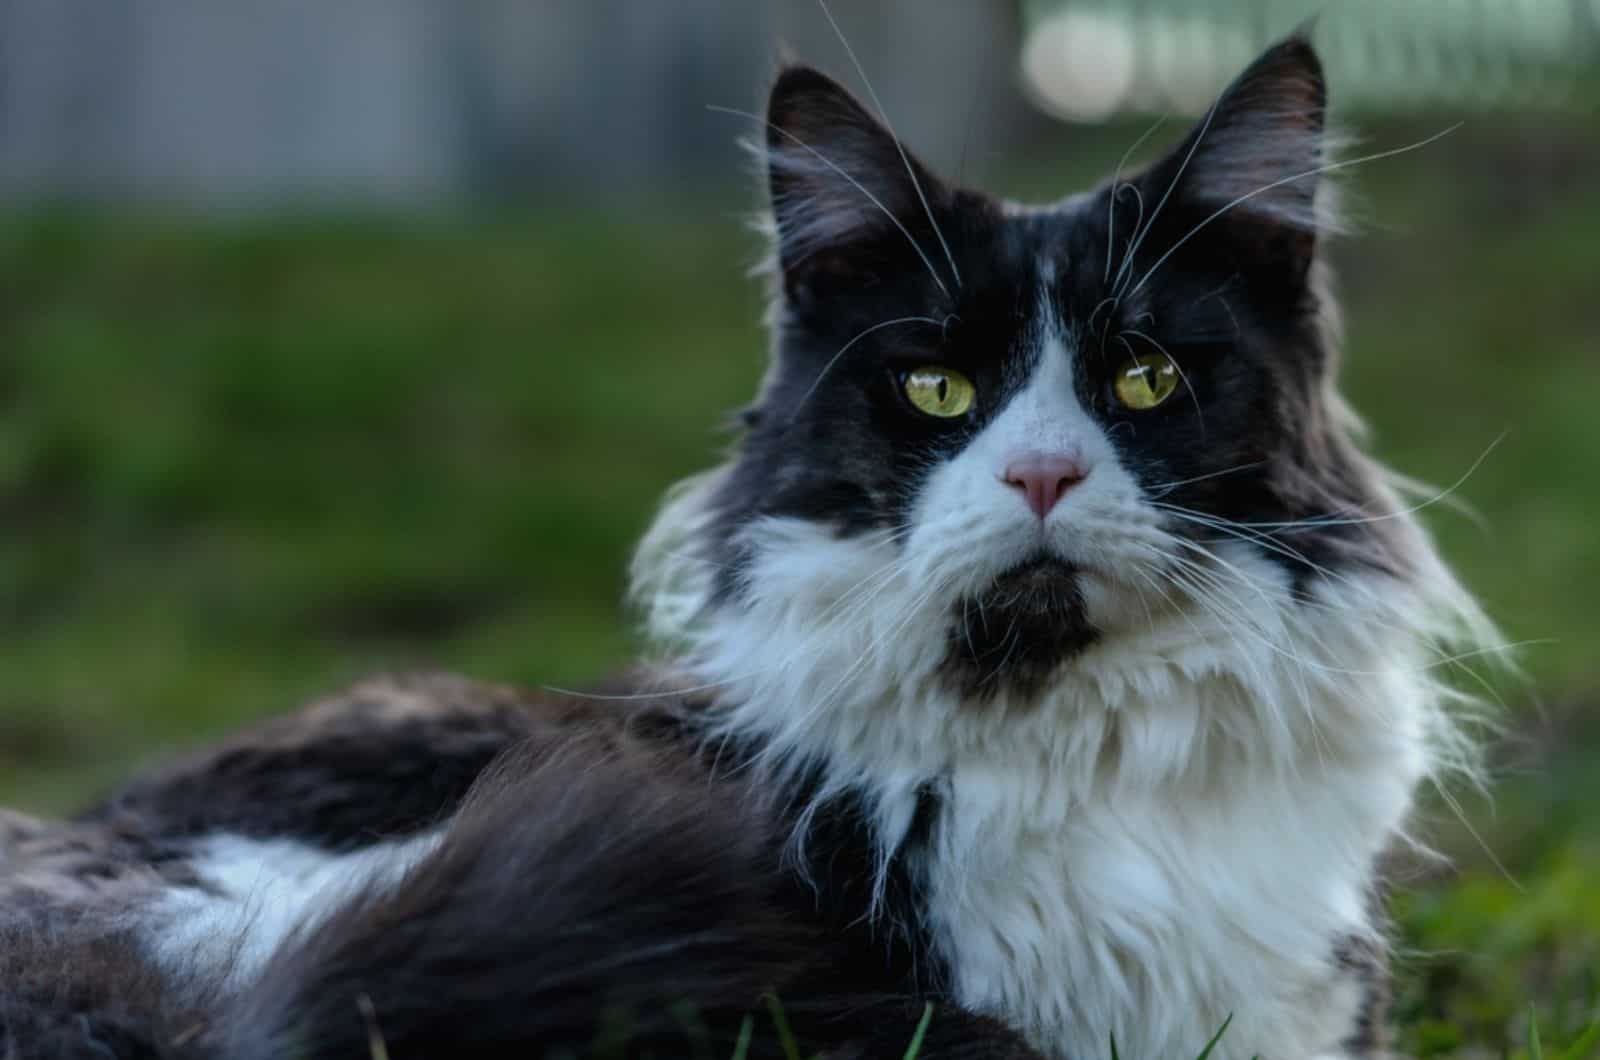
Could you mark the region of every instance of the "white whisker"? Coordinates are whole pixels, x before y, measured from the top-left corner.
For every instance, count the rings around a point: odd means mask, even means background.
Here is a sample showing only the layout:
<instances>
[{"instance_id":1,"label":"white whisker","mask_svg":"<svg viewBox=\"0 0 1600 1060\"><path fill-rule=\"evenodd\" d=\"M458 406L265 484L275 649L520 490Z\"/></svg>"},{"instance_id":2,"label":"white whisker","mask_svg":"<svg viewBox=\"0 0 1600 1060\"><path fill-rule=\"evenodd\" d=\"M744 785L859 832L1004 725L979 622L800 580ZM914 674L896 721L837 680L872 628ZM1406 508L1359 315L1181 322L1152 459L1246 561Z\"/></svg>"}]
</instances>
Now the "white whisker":
<instances>
[{"instance_id":1,"label":"white whisker","mask_svg":"<svg viewBox=\"0 0 1600 1060\"><path fill-rule=\"evenodd\" d=\"M1162 491L1160 495L1152 499L1159 500L1159 496L1164 496L1169 494L1174 490L1182 486L1256 469L1266 465L1266 461L1259 460L1218 471L1171 482L1154 485L1149 489Z\"/></svg>"},{"instance_id":2,"label":"white whisker","mask_svg":"<svg viewBox=\"0 0 1600 1060\"><path fill-rule=\"evenodd\" d=\"M848 341L826 363L814 381L794 407L788 419L792 423L806 403L815 392L831 369L857 342L879 330L892 326L910 323L924 323L936 326L943 326L941 321L925 316L907 316L884 321L866 328Z\"/></svg>"},{"instance_id":3,"label":"white whisker","mask_svg":"<svg viewBox=\"0 0 1600 1060\"><path fill-rule=\"evenodd\" d=\"M1321 166L1275 181L1236 198L1208 216L1177 241L1150 267L1137 283L1127 292L1129 296L1138 292L1156 271L1192 238L1214 221L1238 206L1272 190L1305 179L1406 153L1429 145L1460 128L1463 123L1458 122L1434 135L1406 146Z\"/></svg>"},{"instance_id":4,"label":"white whisker","mask_svg":"<svg viewBox=\"0 0 1600 1060\"><path fill-rule=\"evenodd\" d=\"M1238 525L1260 529L1293 530L1304 530L1335 526L1363 525L1405 518L1445 501L1468 480L1508 435L1509 431L1503 431L1480 454L1460 477L1448 487L1431 498L1412 506L1391 512L1360 518L1313 517L1309 519L1280 522L1247 522Z\"/></svg>"},{"instance_id":5,"label":"white whisker","mask_svg":"<svg viewBox=\"0 0 1600 1060\"><path fill-rule=\"evenodd\" d=\"M1221 104L1220 98L1211 107L1196 134L1195 139L1162 197L1128 248L1117 274L1117 281L1114 290L1120 300L1122 296L1121 289L1126 283L1124 276L1131 277L1131 267L1136 259L1138 250L1159 217L1164 207L1179 184L1191 161L1203 142Z\"/></svg>"},{"instance_id":6,"label":"white whisker","mask_svg":"<svg viewBox=\"0 0 1600 1060\"><path fill-rule=\"evenodd\" d=\"M1108 230L1106 242L1106 260L1102 283L1109 282L1115 230L1115 212L1116 202L1121 190L1121 175L1128 160L1157 130L1166 121L1167 115L1162 115L1126 150L1117 165L1111 184L1108 208ZM1137 194L1139 190L1132 185L1126 185ZM1140 200L1140 216L1142 221L1142 195Z\"/></svg>"},{"instance_id":7,"label":"white whisker","mask_svg":"<svg viewBox=\"0 0 1600 1060\"><path fill-rule=\"evenodd\" d=\"M708 110L753 120L778 133L797 146L810 154L849 183L882 212L909 242L935 282L947 297L951 297L950 291L934 267L932 261L906 227L882 201L848 172L795 135L761 116L742 110L716 105L707 105Z\"/></svg>"},{"instance_id":8,"label":"white whisker","mask_svg":"<svg viewBox=\"0 0 1600 1060\"><path fill-rule=\"evenodd\" d=\"M882 105L862 65L834 17L825 0L816 0L855 68L893 141L919 200L948 261L956 287L961 288L961 278L952 252L936 219L912 164Z\"/></svg>"}]
</instances>

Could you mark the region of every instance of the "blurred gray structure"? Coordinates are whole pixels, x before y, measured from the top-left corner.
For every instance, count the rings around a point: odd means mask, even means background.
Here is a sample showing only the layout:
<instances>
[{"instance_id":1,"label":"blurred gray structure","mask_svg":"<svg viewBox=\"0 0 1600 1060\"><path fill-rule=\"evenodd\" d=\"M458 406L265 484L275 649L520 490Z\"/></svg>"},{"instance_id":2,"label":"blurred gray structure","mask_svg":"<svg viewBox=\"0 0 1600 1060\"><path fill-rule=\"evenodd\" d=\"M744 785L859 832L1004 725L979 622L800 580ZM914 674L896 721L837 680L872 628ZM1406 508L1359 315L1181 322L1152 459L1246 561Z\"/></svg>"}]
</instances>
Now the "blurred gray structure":
<instances>
[{"instance_id":1,"label":"blurred gray structure","mask_svg":"<svg viewBox=\"0 0 1600 1060\"><path fill-rule=\"evenodd\" d=\"M741 164L732 144L758 128L705 108L710 104L757 110L780 45L853 81L851 66L815 0L174 0L0 0L0 195L10 199L125 200L229 206L348 201L409 205L479 196L525 198L547 194L611 197L647 194L660 185L731 177ZM1004 148L1031 119L1015 77L1020 17L1016 3L995 0L833 0L835 12L901 133L941 164Z\"/></svg>"},{"instance_id":2,"label":"blurred gray structure","mask_svg":"<svg viewBox=\"0 0 1600 1060\"><path fill-rule=\"evenodd\" d=\"M619 199L737 179L743 164L733 142L760 131L755 123L705 109L710 104L756 111L781 48L861 85L817 0L0 0L0 200L132 201L220 206L322 203L416 205L464 200ZM1070 120L1097 121L1121 114L1195 112L1265 41L1320 11L1318 37L1344 101L1380 108L1554 105L1594 67L1600 51L1599 0L930 0L829 0L899 133L940 168L968 173L1039 129L1041 109Z\"/></svg>"}]
</instances>

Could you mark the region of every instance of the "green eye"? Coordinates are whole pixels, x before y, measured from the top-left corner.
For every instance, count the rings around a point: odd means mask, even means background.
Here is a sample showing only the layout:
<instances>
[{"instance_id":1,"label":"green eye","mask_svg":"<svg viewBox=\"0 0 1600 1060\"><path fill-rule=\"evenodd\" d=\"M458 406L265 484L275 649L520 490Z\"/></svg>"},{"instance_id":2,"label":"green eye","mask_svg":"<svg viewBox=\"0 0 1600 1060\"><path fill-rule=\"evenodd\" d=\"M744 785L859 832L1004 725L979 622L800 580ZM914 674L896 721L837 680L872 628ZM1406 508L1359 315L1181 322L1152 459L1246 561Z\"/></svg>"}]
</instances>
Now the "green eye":
<instances>
[{"instance_id":1,"label":"green eye","mask_svg":"<svg viewBox=\"0 0 1600 1060\"><path fill-rule=\"evenodd\" d=\"M1148 410L1162 404L1176 391L1180 377L1175 363L1163 353L1140 353L1125 361L1117 370L1113 387L1117 400L1125 407L1134 410Z\"/></svg>"},{"instance_id":2,"label":"green eye","mask_svg":"<svg viewBox=\"0 0 1600 1060\"><path fill-rule=\"evenodd\" d=\"M925 365L908 373L903 378L904 393L913 406L925 414L939 418L952 418L960 416L970 410L975 397L975 387L965 376L951 369Z\"/></svg>"}]
</instances>

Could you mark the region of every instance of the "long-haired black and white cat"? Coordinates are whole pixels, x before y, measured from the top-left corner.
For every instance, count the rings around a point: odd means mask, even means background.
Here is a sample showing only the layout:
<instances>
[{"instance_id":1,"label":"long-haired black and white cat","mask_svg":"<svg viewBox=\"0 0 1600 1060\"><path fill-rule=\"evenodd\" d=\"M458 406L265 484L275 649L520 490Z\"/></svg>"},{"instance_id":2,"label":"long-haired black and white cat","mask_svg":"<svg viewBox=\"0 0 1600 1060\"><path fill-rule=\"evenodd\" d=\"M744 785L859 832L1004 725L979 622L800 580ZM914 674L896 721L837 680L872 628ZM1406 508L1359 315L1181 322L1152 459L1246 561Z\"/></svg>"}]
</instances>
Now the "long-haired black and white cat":
<instances>
[{"instance_id":1,"label":"long-haired black and white cat","mask_svg":"<svg viewBox=\"0 0 1600 1060\"><path fill-rule=\"evenodd\" d=\"M637 555L634 586L668 657L586 697L533 696L441 676L372 681L140 781L69 823L0 819L0 1054L11 1056L314 1057L463 1055L501 1045L546 1054L727 1055L747 1016L773 994L803 1045L831 1056L901 1056L928 1001L934 1005L921 1056L1098 1057L1191 1057L1232 1016L1214 1056L1287 1060L1380 1055L1386 991L1377 859L1404 834L1416 787L1463 755L1435 669L1446 647L1490 632L1382 472L1357 446L1358 424L1335 390L1337 326L1318 241L1326 229L1324 83L1314 48L1299 35L1266 51L1171 152L1139 173L1043 207L1024 207L944 184L843 88L810 68L787 68L772 87L763 150L771 198L772 361L734 457L675 491ZM779 1055L763 1014L749 1055Z\"/></svg>"}]
</instances>

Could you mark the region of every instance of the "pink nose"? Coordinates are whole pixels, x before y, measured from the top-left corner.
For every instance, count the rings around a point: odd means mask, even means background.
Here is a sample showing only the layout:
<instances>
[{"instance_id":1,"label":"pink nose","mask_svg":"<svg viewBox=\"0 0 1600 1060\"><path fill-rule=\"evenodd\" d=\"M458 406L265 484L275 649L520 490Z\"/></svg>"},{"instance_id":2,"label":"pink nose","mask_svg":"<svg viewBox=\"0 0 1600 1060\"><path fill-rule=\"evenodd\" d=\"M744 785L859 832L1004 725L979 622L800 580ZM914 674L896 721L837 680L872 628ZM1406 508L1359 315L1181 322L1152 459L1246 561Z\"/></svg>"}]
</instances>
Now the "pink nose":
<instances>
[{"instance_id":1,"label":"pink nose","mask_svg":"<svg viewBox=\"0 0 1600 1060\"><path fill-rule=\"evenodd\" d=\"M1073 457L1057 453L1028 452L1015 455L1006 465L1002 478L1005 483L1023 494L1031 510L1041 519L1045 518L1063 496L1086 477L1087 471L1082 462Z\"/></svg>"}]
</instances>

